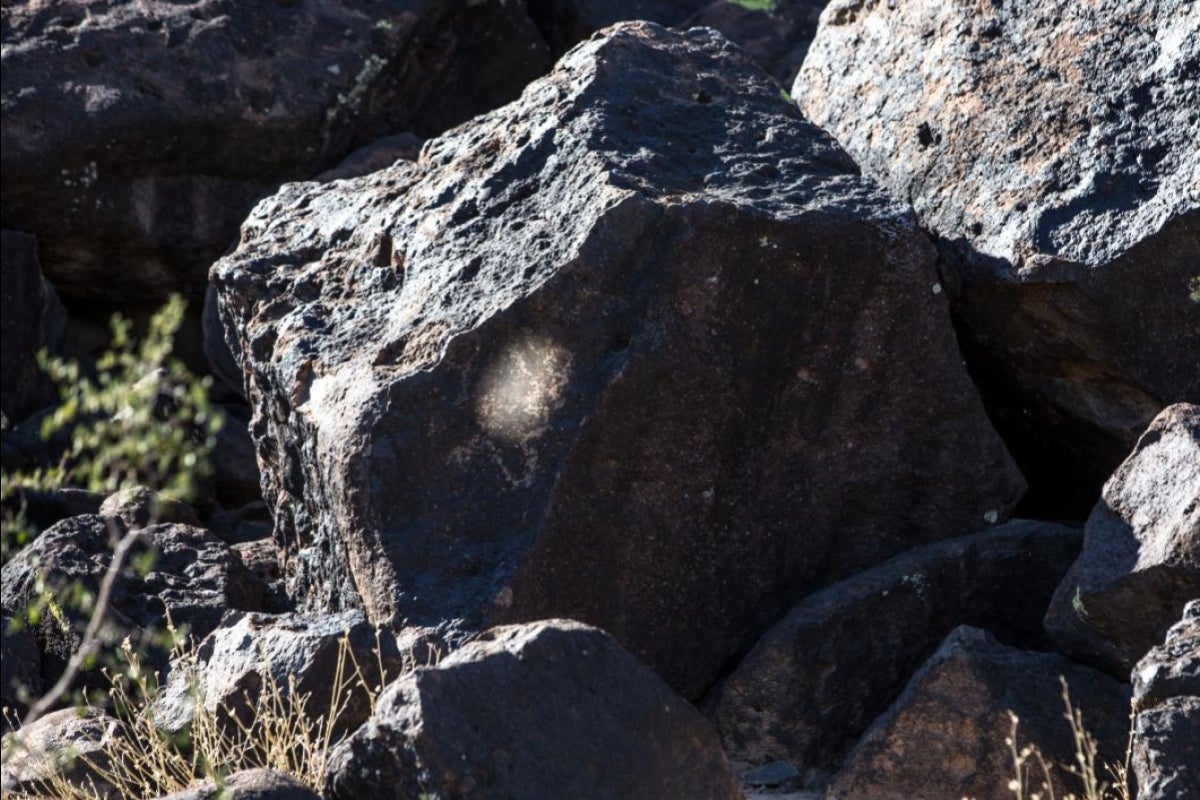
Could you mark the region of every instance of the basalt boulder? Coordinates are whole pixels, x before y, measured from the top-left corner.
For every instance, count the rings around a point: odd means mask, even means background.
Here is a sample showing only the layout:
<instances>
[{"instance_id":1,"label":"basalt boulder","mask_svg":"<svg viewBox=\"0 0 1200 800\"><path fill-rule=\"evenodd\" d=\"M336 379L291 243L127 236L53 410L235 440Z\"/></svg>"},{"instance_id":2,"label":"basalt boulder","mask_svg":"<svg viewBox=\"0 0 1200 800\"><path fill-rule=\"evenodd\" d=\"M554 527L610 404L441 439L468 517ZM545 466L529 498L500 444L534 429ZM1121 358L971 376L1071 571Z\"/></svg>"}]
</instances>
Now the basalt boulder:
<instances>
[{"instance_id":1,"label":"basalt boulder","mask_svg":"<svg viewBox=\"0 0 1200 800\"><path fill-rule=\"evenodd\" d=\"M957 625L985 628L1010 645L1030 648L1047 645L1041 619L1055 588L1079 551L1082 536L1079 530L1043 522L1014 521L994 529L930 545L908 552L804 599L767 633L715 692L709 709L727 752L735 762L754 766L786 761L801 773L832 768L862 733L898 696L908 680Z\"/></svg>"},{"instance_id":2,"label":"basalt boulder","mask_svg":"<svg viewBox=\"0 0 1200 800\"><path fill-rule=\"evenodd\" d=\"M549 51L521 3L465 0L418 0L257 3L222 0L152 5L107 1L87 3L4 4L3 13L2 221L39 236L44 269L64 297L106 301L159 300L170 290L200 297L207 267L229 246L251 205L287 180L310 179L356 147L386 134L408 129L426 137L516 97L525 84L551 67Z\"/></svg>"},{"instance_id":3,"label":"basalt boulder","mask_svg":"<svg viewBox=\"0 0 1200 800\"><path fill-rule=\"evenodd\" d=\"M100 632L101 640L113 646L126 637L145 650L151 668L166 671L169 643L163 638L169 622L199 638L214 629L227 609L256 610L262 603L262 586L240 561L237 553L206 530L181 524L165 523L142 528L116 580L106 621ZM2 567L3 608L20 614L39 598L39 586L44 584L57 600L58 613L42 612L35 630L42 652L42 675L47 686L57 680L69 658L78 647L91 610L76 602L83 592L95 598L113 557L114 542L125 533L120 518L88 515L62 521L46 531ZM81 677L86 686L108 688L102 676L88 674Z\"/></svg>"},{"instance_id":4,"label":"basalt boulder","mask_svg":"<svg viewBox=\"0 0 1200 800\"><path fill-rule=\"evenodd\" d=\"M1013 778L1012 752L1006 740L1013 735L1011 714L1018 718L1017 749L1034 744L1045 755L1055 796L1062 797L1069 791L1080 795L1084 787L1062 766L1075 764L1075 738L1065 715L1064 682L1073 708L1079 712L1097 747L1097 765L1123 763L1128 737L1129 687L1089 667L1079 666L1058 654L1025 651L1003 646L984 630L964 626L955 630L912 679L890 709L876 721L853 750L826 792L828 800L941 800L948 797L969 797L981 800L1007 800L1013 796L1008 784ZM1034 768L1030 789L1041 792L1042 773Z\"/></svg>"},{"instance_id":5,"label":"basalt boulder","mask_svg":"<svg viewBox=\"0 0 1200 800\"><path fill-rule=\"evenodd\" d=\"M427 143L420 158L349 182L290 184L251 213L238 248L211 270L228 335L236 341L254 414L251 427L293 595L315 608L363 605L372 621L471 630L491 624L566 616L602 627L692 698L804 593L907 549L1003 519L1024 487L961 364L930 246L907 213L863 178L834 142L806 121L741 50L706 28L677 34L647 22L617 25L576 48L516 102Z\"/></svg>"},{"instance_id":6,"label":"basalt boulder","mask_svg":"<svg viewBox=\"0 0 1200 800\"><path fill-rule=\"evenodd\" d=\"M1102 668L1125 680L1136 662L1152 647L1159 643L1189 600L1200 598L1200 406L1179 403L1164 410L1150 425L1131 454L1105 485L1102 497L1086 523L1083 551L1057 590L1046 616L1046 628L1057 647L1077 660Z\"/></svg>"},{"instance_id":7,"label":"basalt boulder","mask_svg":"<svg viewBox=\"0 0 1200 800\"><path fill-rule=\"evenodd\" d=\"M385 800L426 795L456 800L505 800L509 798L587 797L597 800L620 800L651 797L697 800L741 800L742 793L709 722L604 632L572 621L551 621L493 629L432 667L421 668L390 685L377 702L371 719L330 754L326 796L333 800Z\"/></svg>"},{"instance_id":8,"label":"basalt boulder","mask_svg":"<svg viewBox=\"0 0 1200 800\"><path fill-rule=\"evenodd\" d=\"M1004 2L979 5L961 2L838 0L829 6L792 93L810 119L830 131L870 176L913 205L922 224L940 239L948 288L963 327L963 348L997 398L996 415L1021 442L1031 470L1048 463L1043 479L1062 485L1065 465L1084 471L1094 492L1157 412L1170 403L1200 399L1200 305L1188 298L1200 261L1200 147L1200 9L1188 0L1107 0L1085 3Z\"/></svg>"}]
</instances>

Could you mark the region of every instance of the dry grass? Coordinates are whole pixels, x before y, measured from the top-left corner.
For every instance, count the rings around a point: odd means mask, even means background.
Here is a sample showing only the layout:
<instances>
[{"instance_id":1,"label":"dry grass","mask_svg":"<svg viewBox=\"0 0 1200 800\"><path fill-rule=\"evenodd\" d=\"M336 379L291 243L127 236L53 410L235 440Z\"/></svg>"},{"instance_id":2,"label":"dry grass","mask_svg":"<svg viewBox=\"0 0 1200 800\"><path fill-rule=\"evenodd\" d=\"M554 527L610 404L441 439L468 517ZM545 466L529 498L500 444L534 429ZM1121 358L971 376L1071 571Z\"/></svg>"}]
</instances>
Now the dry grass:
<instances>
[{"instance_id":1,"label":"dry grass","mask_svg":"<svg viewBox=\"0 0 1200 800\"><path fill-rule=\"evenodd\" d=\"M376 648L378 683L369 683L345 635L339 641L337 665L327 714L316 716L308 712L312 694L296 692L297 675L290 675L286 687L267 677L249 715L225 707L207 708L201 693L194 645L178 648L173 655L174 669L183 669L191 679L194 715L187 735L172 738L156 725L153 702L159 681L144 671L140 659L127 642L121 650L127 668L119 674L105 672L111 685L109 699L118 727L103 752L104 758L75 755L96 777L97 784L71 782L60 770L28 792L11 795L21 799L46 798L56 800L98 800L105 797L154 798L182 790L206 780L221 786L226 776L241 770L262 767L289 774L319 793L323 790L328 759L339 740L342 716L356 697L366 696L372 714L382 687L400 675L387 675L377 637ZM399 674L417 666L411 652ZM272 674L265 657L261 674ZM14 748L20 748L19 733L14 735Z\"/></svg>"}]
</instances>

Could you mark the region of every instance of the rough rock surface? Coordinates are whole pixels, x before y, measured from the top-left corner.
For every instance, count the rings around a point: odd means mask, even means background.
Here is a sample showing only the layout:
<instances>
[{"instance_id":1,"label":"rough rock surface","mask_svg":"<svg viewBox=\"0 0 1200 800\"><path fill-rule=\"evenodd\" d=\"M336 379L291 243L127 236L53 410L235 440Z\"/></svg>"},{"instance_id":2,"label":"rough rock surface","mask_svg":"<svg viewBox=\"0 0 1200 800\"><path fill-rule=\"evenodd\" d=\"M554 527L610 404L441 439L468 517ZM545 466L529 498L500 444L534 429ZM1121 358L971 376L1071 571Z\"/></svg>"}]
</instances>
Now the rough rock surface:
<instances>
[{"instance_id":1,"label":"rough rock surface","mask_svg":"<svg viewBox=\"0 0 1200 800\"><path fill-rule=\"evenodd\" d=\"M518 797L586 797L601 800L648 797L732 800L743 796L708 721L604 632L569 620L495 628L432 667L419 669L391 685L379 699L374 717L331 754L328 796L333 800L369 800L423 795L484 800Z\"/></svg>"},{"instance_id":2,"label":"rough rock surface","mask_svg":"<svg viewBox=\"0 0 1200 800\"><path fill-rule=\"evenodd\" d=\"M1200 261L1200 18L1200 7L1188 0L1100 0L1084 3L1005 2L982 5L934 0L886 3L875 0L838 0L829 6L792 93L808 116L833 134L869 175L912 203L923 225L940 238L955 311L965 323L964 350L1001 386L1017 395L1015 418L1035 417L1041 431L1097 471L1096 486L1112 471L1153 416L1166 404L1200 397L1200 306L1189 300L1188 282Z\"/></svg>"},{"instance_id":3,"label":"rough rock surface","mask_svg":"<svg viewBox=\"0 0 1200 800\"><path fill-rule=\"evenodd\" d=\"M253 440L248 430L250 412L244 404L228 404L219 408L224 416L224 422L217 435L210 459L213 470L211 478L213 495L220 505L227 508L241 507L251 503L262 501L261 482Z\"/></svg>"},{"instance_id":4,"label":"rough rock surface","mask_svg":"<svg viewBox=\"0 0 1200 800\"><path fill-rule=\"evenodd\" d=\"M250 206L284 181L313 177L357 146L400 129L427 136L516 97L524 85L550 67L549 52L521 3L462 0L398 0L385 6L363 0L312 3L246 3L236 0L143 4L104 2L3 5L3 121L0 128L4 182L0 195L3 225L36 233L42 243L42 265L64 296L124 300L161 297L168 290L202 293L205 269L230 243Z\"/></svg>"},{"instance_id":5,"label":"rough rock surface","mask_svg":"<svg viewBox=\"0 0 1200 800\"><path fill-rule=\"evenodd\" d=\"M138 486L118 491L107 497L101 504L98 512L100 516L119 520L125 530L163 523L174 523L199 528L200 522L196 510L188 504L162 496L147 487Z\"/></svg>"},{"instance_id":6,"label":"rough rock surface","mask_svg":"<svg viewBox=\"0 0 1200 800\"><path fill-rule=\"evenodd\" d=\"M78 787L92 791L98 796L105 797L112 793L112 789L87 762L94 764L102 770L110 766L104 754L114 737L120 735L117 721L106 713L93 709L82 712L72 707L49 713L21 729L15 736L4 738L0 786L4 793L25 791L37 796L47 780L56 774Z\"/></svg>"},{"instance_id":7,"label":"rough rock surface","mask_svg":"<svg viewBox=\"0 0 1200 800\"><path fill-rule=\"evenodd\" d=\"M262 610L266 613L280 614L294 611L294 605L288 596L282 572L282 559L278 544L269 534L269 528L266 538L233 544L232 549L237 552L243 563L263 586L263 595Z\"/></svg>"},{"instance_id":8,"label":"rough rock surface","mask_svg":"<svg viewBox=\"0 0 1200 800\"><path fill-rule=\"evenodd\" d=\"M906 682L957 625L970 625L987 629L1011 646L1034 647L1045 644L1041 617L1057 585L1079 551L1082 536L1077 529L1041 522L1015 521L987 531L926 546L904 554L804 599L765 635L717 690L709 709L727 753L735 762L752 765L784 761L801 771L830 768L902 691Z\"/></svg>"},{"instance_id":9,"label":"rough rock surface","mask_svg":"<svg viewBox=\"0 0 1200 800\"><path fill-rule=\"evenodd\" d=\"M1019 718L1019 745L1036 744L1052 764L1074 764L1074 739L1064 713L1060 676L1065 677L1073 706L1081 710L1086 727L1097 739L1100 763L1122 761L1128 737L1128 687L1095 670L1077 665L1056 654L1021 651L999 645L991 635L977 628L961 627L952 632L928 662L915 674L902 695L871 728L855 748L827 791L829 800L941 800L968 796L980 800L1010 800L1013 795L1007 785L1012 776L1011 752L1005 742L1011 731L1010 710ZM1058 767L1051 767L1057 797L1082 789Z\"/></svg>"},{"instance_id":10,"label":"rough rock surface","mask_svg":"<svg viewBox=\"0 0 1200 800\"><path fill-rule=\"evenodd\" d=\"M53 396L52 388L36 363L36 354L43 348L58 349L65 325L65 313L54 290L42 275L35 236L4 229L0 234L0 269L2 273L0 304L4 312L0 316L0 412L7 422L5 429L21 421L50 401Z\"/></svg>"},{"instance_id":11,"label":"rough rock surface","mask_svg":"<svg viewBox=\"0 0 1200 800\"><path fill-rule=\"evenodd\" d=\"M186 525L166 523L145 528L118 579L111 602L106 635L115 643L127 636L146 645L153 667L166 668L166 653L157 635L165 630L168 613L176 626L200 638L214 629L227 609L257 610L261 605L262 587L246 569L234 551L207 531ZM83 516L65 520L49 529L2 567L2 607L18 614L36 597L39 578L44 573L48 586L62 597L75 585L95 595L111 562L113 537L124 533L118 520L97 516ZM66 631L47 617L36 629L43 652L43 677L47 684L57 679L78 642L88 615L64 601L61 609L71 624ZM156 554L147 573L139 575L136 565L148 551Z\"/></svg>"},{"instance_id":12,"label":"rough rock surface","mask_svg":"<svg viewBox=\"0 0 1200 800\"><path fill-rule=\"evenodd\" d=\"M716 0L689 19L685 25L712 27L743 48L758 64L784 87L791 88L817 30L821 13L827 4L827 0L777 0L764 8L727 0Z\"/></svg>"},{"instance_id":13,"label":"rough rock surface","mask_svg":"<svg viewBox=\"0 0 1200 800\"><path fill-rule=\"evenodd\" d=\"M1182 800L1200 795L1200 599L1186 605L1182 620L1169 630L1163 644L1152 649L1139 663L1132 674L1134 707L1137 712L1134 735L1132 766L1137 779L1139 800Z\"/></svg>"},{"instance_id":14,"label":"rough rock surface","mask_svg":"<svg viewBox=\"0 0 1200 800\"><path fill-rule=\"evenodd\" d=\"M231 774L219 787L209 780L186 790L163 797L159 800L319 800L319 795L289 775L267 769L252 769Z\"/></svg>"},{"instance_id":15,"label":"rough rock surface","mask_svg":"<svg viewBox=\"0 0 1200 800\"><path fill-rule=\"evenodd\" d=\"M294 595L319 608L362 603L373 621L433 626L460 619L465 627L566 615L607 629L687 696L693 697L805 592L911 547L1003 518L1023 487L962 368L928 245L907 214L871 186L828 138L806 122L741 51L707 29L675 34L647 22L616 26L572 51L548 78L530 85L521 100L426 144L421 159L350 182L290 185L259 205L244 226L241 246L213 267L224 320L243 355L259 459Z\"/></svg>"},{"instance_id":16,"label":"rough rock surface","mask_svg":"<svg viewBox=\"0 0 1200 800\"><path fill-rule=\"evenodd\" d=\"M5 612L0 623L0 684L0 705L3 711L2 718L3 732L7 734L11 722L19 720L26 710L26 698L39 698L42 690L41 659L35 635L26 625L14 624L14 618Z\"/></svg>"},{"instance_id":17,"label":"rough rock surface","mask_svg":"<svg viewBox=\"0 0 1200 800\"><path fill-rule=\"evenodd\" d=\"M1200 597L1200 406L1179 403L1164 410L1150 425L1130 455L1106 483L1101 498L1086 523L1083 552L1061 584L1046 615L1046 627L1057 647L1075 659L1107 670L1125 679L1138 659L1159 642L1189 600Z\"/></svg>"},{"instance_id":18,"label":"rough rock surface","mask_svg":"<svg viewBox=\"0 0 1200 800\"><path fill-rule=\"evenodd\" d=\"M338 685L339 673L344 681L354 680L356 663L371 688L383 685L398 677L420 659L423 664L431 659L427 647L412 641L402 650L394 633L369 626L361 612L317 616L293 614L279 615L232 612L199 645L193 665L174 669L156 704L156 724L167 731L182 731L193 719L197 690L206 710L216 717L237 716L246 726L253 726L253 712L270 679L281 695L308 696L303 709L311 721L328 719L335 702L341 708L334 729L338 734L349 732L365 722L370 713L369 696L355 685Z\"/></svg>"}]
</instances>

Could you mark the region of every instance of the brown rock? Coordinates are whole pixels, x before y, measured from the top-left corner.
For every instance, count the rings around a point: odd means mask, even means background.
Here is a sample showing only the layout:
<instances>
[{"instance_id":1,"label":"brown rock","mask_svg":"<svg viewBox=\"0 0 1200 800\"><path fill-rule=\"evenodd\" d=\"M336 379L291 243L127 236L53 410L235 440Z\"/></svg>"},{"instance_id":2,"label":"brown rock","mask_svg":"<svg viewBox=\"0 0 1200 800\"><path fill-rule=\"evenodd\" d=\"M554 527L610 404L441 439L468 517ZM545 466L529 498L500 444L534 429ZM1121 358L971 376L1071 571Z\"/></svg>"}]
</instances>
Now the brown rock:
<instances>
[{"instance_id":1,"label":"brown rock","mask_svg":"<svg viewBox=\"0 0 1200 800\"><path fill-rule=\"evenodd\" d=\"M212 269L229 334L238 340L255 414L252 426L278 539L290 555L289 590L312 608L363 605L374 622L477 630L490 624L569 615L605 629L692 698L804 593L911 547L1004 518L1023 485L984 415L958 354L928 244L906 213L857 176L853 164L791 106L740 50L703 28L683 34L632 22L612 28L576 49L517 102L427 143L421 159L353 181L289 185L257 208L243 229L242 245Z\"/></svg>"},{"instance_id":2,"label":"brown rock","mask_svg":"<svg viewBox=\"0 0 1200 800\"><path fill-rule=\"evenodd\" d=\"M505 800L509 798L589 797L598 800L647 797L733 800L743 797L709 722L604 632L578 623L560 620L497 628L452 654L435 667L420 668L389 687L379 700L373 718L333 752L330 760L328 796L333 800L380 800L425 794L458 800Z\"/></svg>"},{"instance_id":3,"label":"brown rock","mask_svg":"<svg viewBox=\"0 0 1200 800\"><path fill-rule=\"evenodd\" d=\"M1136 661L1162 639L1168 627L1178 619L1187 601L1200 597L1200 406L1180 403L1163 411L1152 423L1129 456L1104 486L1103 496L1086 523L1083 552L1061 584L1046 615L1046 628L1057 646L1075 659L1095 665L1125 680Z\"/></svg>"},{"instance_id":4,"label":"brown rock","mask_svg":"<svg viewBox=\"0 0 1200 800\"><path fill-rule=\"evenodd\" d=\"M81 789L103 798L113 796L112 788L100 775L111 766L106 752L121 733L117 720L99 709L82 710L70 708L49 713L4 739L0 785L4 793L27 792L37 795L49 790L48 781L55 775Z\"/></svg>"}]
</instances>

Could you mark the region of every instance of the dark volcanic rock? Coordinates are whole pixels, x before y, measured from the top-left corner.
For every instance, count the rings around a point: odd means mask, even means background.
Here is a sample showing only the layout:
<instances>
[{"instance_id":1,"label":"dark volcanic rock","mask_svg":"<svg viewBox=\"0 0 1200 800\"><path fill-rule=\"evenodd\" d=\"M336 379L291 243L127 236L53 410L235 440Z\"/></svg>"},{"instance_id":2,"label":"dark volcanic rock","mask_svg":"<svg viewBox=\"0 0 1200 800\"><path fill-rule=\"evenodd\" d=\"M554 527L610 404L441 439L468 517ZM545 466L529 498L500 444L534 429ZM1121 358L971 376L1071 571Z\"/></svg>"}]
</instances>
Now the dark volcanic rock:
<instances>
[{"instance_id":1,"label":"dark volcanic rock","mask_svg":"<svg viewBox=\"0 0 1200 800\"><path fill-rule=\"evenodd\" d=\"M560 55L572 46L596 32L618 22L640 20L652 22L667 26L680 25L710 0L525 0L531 16L556 55Z\"/></svg>"},{"instance_id":2,"label":"dark volcanic rock","mask_svg":"<svg viewBox=\"0 0 1200 800\"><path fill-rule=\"evenodd\" d=\"M1134 707L1137 712L1131 762L1137 779L1139 800L1182 800L1200 795L1200 599L1187 604L1182 620L1170 629L1163 644L1151 649L1132 672Z\"/></svg>"},{"instance_id":3,"label":"dark volcanic rock","mask_svg":"<svg viewBox=\"0 0 1200 800\"><path fill-rule=\"evenodd\" d=\"M235 543L232 548L239 556L244 564L256 577L263 588L262 610L267 613L280 614L294 611L294 605L287 594L283 575L282 558L278 545L274 539L270 537L268 530L267 538L252 541Z\"/></svg>"},{"instance_id":4,"label":"dark volcanic rock","mask_svg":"<svg viewBox=\"0 0 1200 800\"><path fill-rule=\"evenodd\" d=\"M19 487L13 487L13 493L3 499L0 512L13 515L24 514L26 522L36 531L43 530L67 518L89 514L97 514L106 497L102 494L71 488L65 488L50 490L35 490Z\"/></svg>"},{"instance_id":5,"label":"dark volcanic rock","mask_svg":"<svg viewBox=\"0 0 1200 800\"><path fill-rule=\"evenodd\" d=\"M922 223L941 239L954 308L965 324L964 349L993 380L1016 397L1013 418L1035 418L1039 425L1028 435L1052 437L1102 483L1158 410L1171 402L1200 399L1200 305L1187 299L1200 259L1200 12L1190 0L1103 0L1087 3L1012 2L983 4L838 0L829 7L792 92L807 115L834 134L867 174L913 204Z\"/></svg>"},{"instance_id":6,"label":"dark volcanic rock","mask_svg":"<svg viewBox=\"0 0 1200 800\"><path fill-rule=\"evenodd\" d=\"M776 0L767 8L756 8L727 0L716 0L688 20L687 25L712 27L745 49L763 69L773 76L782 86L790 88L802 64L817 30L821 13L827 4L827 0Z\"/></svg>"},{"instance_id":7,"label":"dark volcanic rock","mask_svg":"<svg viewBox=\"0 0 1200 800\"><path fill-rule=\"evenodd\" d=\"M160 800L319 800L319 796L290 775L262 768L241 771L228 776L219 787L211 781L205 781L189 789L160 798Z\"/></svg>"},{"instance_id":8,"label":"dark volcanic rock","mask_svg":"<svg viewBox=\"0 0 1200 800\"><path fill-rule=\"evenodd\" d=\"M393 684L381 696L372 719L335 750L330 759L328 796L333 800L368 800L425 795L480 800L513 798L589 797L598 800L652 797L696 800L741 798L741 792L708 721L604 632L568 620L495 628L431 668L421 668Z\"/></svg>"},{"instance_id":9,"label":"dark volcanic rock","mask_svg":"<svg viewBox=\"0 0 1200 800\"><path fill-rule=\"evenodd\" d=\"M253 715L265 690L268 697L307 696L303 709L310 723L329 719L333 707L340 708L333 728L337 736L359 727L370 714L369 695L356 683L361 678L373 689L393 681L418 661L426 663L431 660L428 646L419 641L407 641L403 649L393 633L368 625L361 612L316 616L293 614L280 615L232 612L200 644L193 663L174 668L162 694L156 700L156 725L173 733L185 729L192 720L197 700L217 719L235 716L246 726L253 726ZM267 681L274 682L274 690L267 689Z\"/></svg>"},{"instance_id":10,"label":"dark volcanic rock","mask_svg":"<svg viewBox=\"0 0 1200 800\"><path fill-rule=\"evenodd\" d=\"M107 299L160 298L170 289L198 296L204 289L204 270L230 243L250 206L285 180L308 178L336 163L347 152L386 133L410 129L425 137L516 97L524 85L550 67L549 51L520 3L465 0L394 0L385 4L355 0L315 3L246 3L239 0L203 0L185 5L108 2L3 5L2 219L5 226L32 231L42 242L42 265L64 296Z\"/></svg>"},{"instance_id":11,"label":"dark volcanic rock","mask_svg":"<svg viewBox=\"0 0 1200 800\"><path fill-rule=\"evenodd\" d=\"M1028 652L1004 647L982 629L964 627L956 629L909 683L903 694L862 738L827 791L829 800L941 800L966 796L980 800L1011 800L1013 795L1007 784L1013 777L1012 755L1005 740L1011 733L1010 710L1019 718L1018 745L1036 744L1051 764L1074 764L1074 740L1066 717L1060 675L1067 681L1073 706L1081 711L1086 729L1097 739L1100 763L1122 763L1128 736L1128 687L1090 668L1078 666L1056 654ZM1074 779L1057 766L1050 768L1058 798L1067 791L1081 792Z\"/></svg>"},{"instance_id":12,"label":"dark volcanic rock","mask_svg":"<svg viewBox=\"0 0 1200 800\"><path fill-rule=\"evenodd\" d=\"M258 206L243 229L242 245L212 269L228 331L239 340L255 415L251 425L279 540L294 557L292 593L317 608L363 603L371 620L430 627L461 619L466 627L567 615L604 628L691 698L805 592L918 544L950 536L1005 516L1023 488L962 367L927 243L904 212L864 181L830 139L806 122L740 50L706 29L676 35L646 22L612 28L571 52L548 78L531 85L520 101L426 144L422 158L354 181L291 185Z\"/></svg>"},{"instance_id":13,"label":"dark volcanic rock","mask_svg":"<svg viewBox=\"0 0 1200 800\"><path fill-rule=\"evenodd\" d=\"M166 651L157 634L164 632L168 613L176 626L200 638L215 628L227 608L255 610L261 606L262 588L229 547L205 530L180 524L166 523L145 528L120 574L113 593L106 632L102 634L110 644L128 636L146 646L152 668L166 667ZM112 559L113 538L124 533L119 519L83 515L62 522L49 529L2 567L3 607L18 613L37 597L37 586L42 577L58 598L68 624L66 631L47 613L37 630L43 653L43 677L48 683L56 680L77 644L89 616L64 598L74 596L81 588L95 596ZM140 575L137 567L147 552L155 553L148 572Z\"/></svg>"},{"instance_id":14,"label":"dark volcanic rock","mask_svg":"<svg viewBox=\"0 0 1200 800\"><path fill-rule=\"evenodd\" d=\"M118 491L106 498L102 503L98 512L100 516L112 518L121 522L124 529L138 528L160 523L175 523L199 528L200 523L196 510L186 503L165 497L146 487L139 486Z\"/></svg>"},{"instance_id":15,"label":"dark volcanic rock","mask_svg":"<svg viewBox=\"0 0 1200 800\"><path fill-rule=\"evenodd\" d=\"M210 459L213 472L211 478L213 494L218 503L225 507L241 507L251 503L262 502L261 479L256 458L254 443L248 429L250 411L242 404L221 406L224 421L217 435Z\"/></svg>"},{"instance_id":16,"label":"dark volcanic rock","mask_svg":"<svg viewBox=\"0 0 1200 800\"><path fill-rule=\"evenodd\" d=\"M1181 404L1170 407L1157 416L1131 453L1106 484L1101 498L1087 522L1082 553L1060 586L1046 616L1046 627L1057 647L1074 658L1107 670L1124 679L1138 659L1159 641L1190 599L1200 598L1200 406Z\"/></svg>"},{"instance_id":17,"label":"dark volcanic rock","mask_svg":"<svg viewBox=\"0 0 1200 800\"><path fill-rule=\"evenodd\" d=\"M104 753L120 733L118 722L106 713L95 709L85 711L70 708L48 713L22 729L13 737L4 737L1 786L5 795L11 792L30 792L36 797L48 791L47 781L55 775L94 796L107 797L113 795L112 788L92 765L103 771L113 766Z\"/></svg>"},{"instance_id":18,"label":"dark volcanic rock","mask_svg":"<svg viewBox=\"0 0 1200 800\"><path fill-rule=\"evenodd\" d=\"M35 635L27 626L17 623L6 611L0 623L0 636L2 640L2 650L0 654L0 705L3 711L3 732L7 733L11 723L25 714L27 704L26 700L40 697L42 689L40 653Z\"/></svg>"},{"instance_id":19,"label":"dark volcanic rock","mask_svg":"<svg viewBox=\"0 0 1200 800\"><path fill-rule=\"evenodd\" d=\"M202 348L208 363L209 370L220 380L222 385L231 390L238 397L244 399L244 382L240 366L240 355L235 355L230 348L237 343L225 337L219 314L218 297L215 287L210 284L206 289L202 308L201 321Z\"/></svg>"},{"instance_id":20,"label":"dark volcanic rock","mask_svg":"<svg viewBox=\"0 0 1200 800\"><path fill-rule=\"evenodd\" d=\"M727 753L736 762L754 765L783 760L802 770L831 767L878 715L887 709L919 666L932 654L950 631L962 624L989 629L1008 644L1027 647L1043 645L1042 615L1056 586L1080 549L1080 531L1047 523L1015 521L988 531L926 546L900 556L806 598L764 636L718 689L710 710Z\"/></svg>"},{"instance_id":21,"label":"dark volcanic rock","mask_svg":"<svg viewBox=\"0 0 1200 800\"><path fill-rule=\"evenodd\" d=\"M0 234L0 287L0 413L6 421L5 428L20 422L52 399L53 393L49 382L37 364L36 355L43 348L56 349L60 345L65 326L65 313L54 290L43 277L38 258L37 240L31 235L4 229Z\"/></svg>"}]
</instances>

